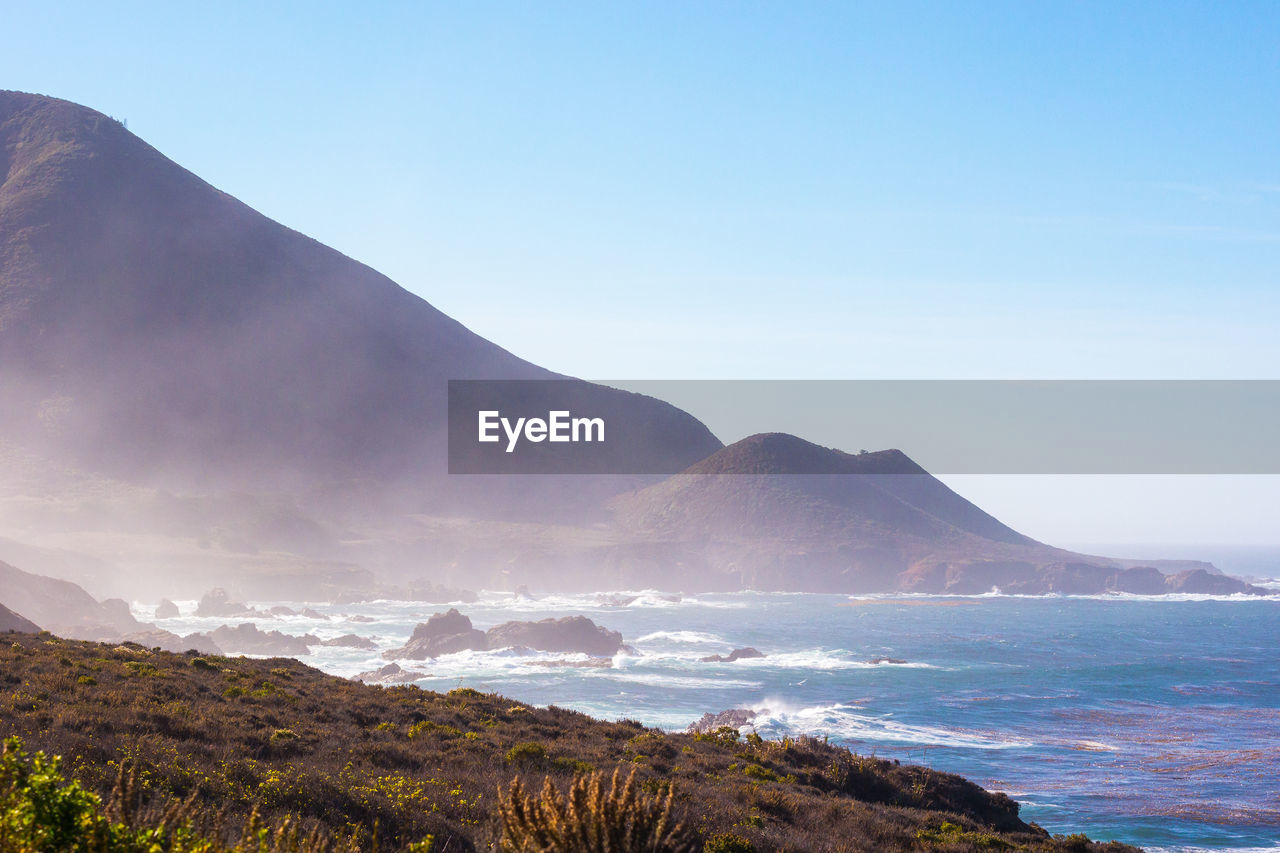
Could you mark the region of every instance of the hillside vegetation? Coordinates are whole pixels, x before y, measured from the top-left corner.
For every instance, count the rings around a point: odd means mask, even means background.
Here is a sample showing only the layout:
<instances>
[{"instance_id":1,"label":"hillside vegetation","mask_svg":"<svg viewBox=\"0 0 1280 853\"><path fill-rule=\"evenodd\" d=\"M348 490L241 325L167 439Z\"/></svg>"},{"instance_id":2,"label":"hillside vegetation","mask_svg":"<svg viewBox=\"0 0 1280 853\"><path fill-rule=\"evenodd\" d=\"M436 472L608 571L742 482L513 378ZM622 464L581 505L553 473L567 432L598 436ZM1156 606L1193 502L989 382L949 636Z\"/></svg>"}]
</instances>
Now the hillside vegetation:
<instances>
[{"instance_id":1,"label":"hillside vegetation","mask_svg":"<svg viewBox=\"0 0 1280 853\"><path fill-rule=\"evenodd\" d=\"M331 677L291 659L220 658L59 639L51 635L10 633L0 638L0 736L20 738L25 750L63 756L62 773L102 799L82 807L108 819L131 814L131 833L143 832L139 814L158 827L186 821L222 847L141 847L159 850L230 849L246 836L256 852L284 826L285 849L384 850L586 850L577 839L612 826L618 839L648 834L648 845L621 841L600 851L703 849L711 851L1101 850L1082 836L1055 837L1019 819L1017 803L949 774L858 755L813 739L766 741L725 728L708 735L668 734L631 721L603 722L566 709L536 707L463 687L442 695L412 687L382 688ZM13 783L17 745L6 758L10 779L0 778L0 798L11 817L32 799ZM0 850L73 849L26 845Z\"/></svg>"}]
</instances>

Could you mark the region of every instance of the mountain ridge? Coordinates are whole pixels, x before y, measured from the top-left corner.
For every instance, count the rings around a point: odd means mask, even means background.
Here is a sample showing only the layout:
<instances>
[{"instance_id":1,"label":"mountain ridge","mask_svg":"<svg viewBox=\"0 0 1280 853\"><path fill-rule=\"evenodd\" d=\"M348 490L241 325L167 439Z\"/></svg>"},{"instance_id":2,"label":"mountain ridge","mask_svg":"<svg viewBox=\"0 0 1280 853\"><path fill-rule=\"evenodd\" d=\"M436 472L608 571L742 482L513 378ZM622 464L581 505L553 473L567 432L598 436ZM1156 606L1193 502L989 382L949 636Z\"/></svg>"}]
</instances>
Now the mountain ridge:
<instances>
[{"instance_id":1,"label":"mountain ridge","mask_svg":"<svg viewBox=\"0 0 1280 853\"><path fill-rule=\"evenodd\" d=\"M964 499L896 449L855 456L778 433L751 436L727 449L700 420L663 401L554 374L486 340L375 270L263 215L175 163L102 112L45 96L0 90L0 399L0 519L0 546L47 571L82 579L109 566L138 587L161 583L160 595L192 595L221 581L266 598L304 586L327 595L382 582L400 586L419 581L500 588L633 582L847 591L864 586L942 590L1012 575L1019 584L1056 563L1116 567L1116 562L1055 549L1024 536ZM610 422L610 441L596 447L591 476L449 475L448 379L562 380L585 410ZM522 388L519 402L535 410L542 399ZM620 475L618 470L685 473Z\"/></svg>"},{"instance_id":2,"label":"mountain ridge","mask_svg":"<svg viewBox=\"0 0 1280 853\"><path fill-rule=\"evenodd\" d=\"M107 116L65 101L0 91L0 148L6 150L0 196L0 338L9 399L28 399L26 428L91 468L134 479L175 468L202 478L254 483L263 468L274 478L339 480L362 477L388 480L441 474L446 378L569 379L532 364L481 337L376 271L252 209L169 160ZM667 434L632 435L635 452L693 462L720 444L697 420L661 401L582 383L601 409L636 407L653 411Z\"/></svg>"}]
</instances>

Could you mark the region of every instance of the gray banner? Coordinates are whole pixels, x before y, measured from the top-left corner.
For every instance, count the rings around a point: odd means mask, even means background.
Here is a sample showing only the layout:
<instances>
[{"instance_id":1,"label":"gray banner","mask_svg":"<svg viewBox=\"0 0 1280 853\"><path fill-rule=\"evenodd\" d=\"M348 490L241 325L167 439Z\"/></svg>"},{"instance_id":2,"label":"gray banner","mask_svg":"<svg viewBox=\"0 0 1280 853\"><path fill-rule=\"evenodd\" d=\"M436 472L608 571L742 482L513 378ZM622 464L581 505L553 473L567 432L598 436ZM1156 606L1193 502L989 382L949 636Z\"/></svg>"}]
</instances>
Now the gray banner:
<instances>
[{"instance_id":1,"label":"gray banner","mask_svg":"<svg viewBox=\"0 0 1280 853\"><path fill-rule=\"evenodd\" d=\"M996 380L702 381L627 380L598 383L666 401L698 418L727 444L758 432L788 432L815 443L854 454L863 450L900 449L932 474L1280 474L1280 380L1103 380L1051 381ZM611 440L608 454L589 444L517 442L516 450L506 453L507 440L485 446L491 452L478 455L476 413L452 408L478 402L450 392L450 470L456 473L673 473L666 470L647 471L627 454L627 413L619 410L603 429ZM549 386L521 395L522 411L554 407ZM491 398L489 410L500 410L503 401ZM486 459L478 468L467 461ZM529 457L544 461L530 467ZM599 413L575 411L575 417ZM528 454L521 468L518 454Z\"/></svg>"}]
</instances>

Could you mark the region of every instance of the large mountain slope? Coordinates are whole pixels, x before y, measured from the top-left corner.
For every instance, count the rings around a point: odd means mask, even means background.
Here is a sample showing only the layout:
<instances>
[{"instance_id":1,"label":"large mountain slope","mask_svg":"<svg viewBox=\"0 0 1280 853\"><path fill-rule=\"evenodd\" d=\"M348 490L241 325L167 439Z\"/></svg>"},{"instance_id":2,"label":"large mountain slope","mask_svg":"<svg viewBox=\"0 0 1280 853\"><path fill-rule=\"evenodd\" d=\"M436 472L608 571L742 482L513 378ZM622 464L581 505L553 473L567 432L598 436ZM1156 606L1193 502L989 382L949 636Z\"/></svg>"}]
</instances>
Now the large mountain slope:
<instances>
[{"instance_id":1,"label":"large mountain slope","mask_svg":"<svg viewBox=\"0 0 1280 853\"><path fill-rule=\"evenodd\" d=\"M263 216L170 161L106 115L65 101L17 92L0 92L0 382L6 405L1 417L7 435L75 466L125 480L183 487L312 485L354 480L412 484L444 472L445 382L468 378L547 379L556 376L488 342L375 271ZM721 444L697 420L660 401L597 386L585 386L594 414L621 413L614 421L644 426L627 437L628 451L644 464L675 471L717 449Z\"/></svg>"}]
</instances>

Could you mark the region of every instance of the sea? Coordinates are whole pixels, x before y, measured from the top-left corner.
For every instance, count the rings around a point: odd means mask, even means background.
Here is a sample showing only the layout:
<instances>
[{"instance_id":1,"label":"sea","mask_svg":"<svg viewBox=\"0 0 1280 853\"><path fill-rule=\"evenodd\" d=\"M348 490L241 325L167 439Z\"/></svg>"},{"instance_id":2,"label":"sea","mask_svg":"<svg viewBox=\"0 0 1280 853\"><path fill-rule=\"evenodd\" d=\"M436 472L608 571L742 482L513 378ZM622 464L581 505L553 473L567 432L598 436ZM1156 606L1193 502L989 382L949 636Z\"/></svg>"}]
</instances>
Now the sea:
<instances>
[{"instance_id":1,"label":"sea","mask_svg":"<svg viewBox=\"0 0 1280 853\"><path fill-rule=\"evenodd\" d=\"M756 711L755 729L766 738L806 735L828 738L857 752L954 772L1018 800L1023 818L1057 834L1083 833L1159 851L1280 851L1280 599L1239 596L1048 596L826 595L753 592L681 595L639 590L604 594L520 596L504 592L483 592L477 602L453 604L481 629L504 622L581 614L621 634L630 648L600 668L580 656L515 650L467 652L400 665L426 673L416 684L439 692L464 686L539 705L558 705L607 719L628 718L668 730L683 730L706 713L738 708ZM393 601L340 605L301 601L253 602L257 606L311 607L324 617L252 618L261 629L331 638L350 633L373 639L376 651L317 646L303 661L344 678L383 666L382 652L404 644L417 623L450 606ZM194 618L195 601L178 602L183 615L157 624L180 634L215 628L227 619ZM710 663L702 658L749 646L765 654L760 658ZM152 607L138 604L137 616L152 620Z\"/></svg>"}]
</instances>

